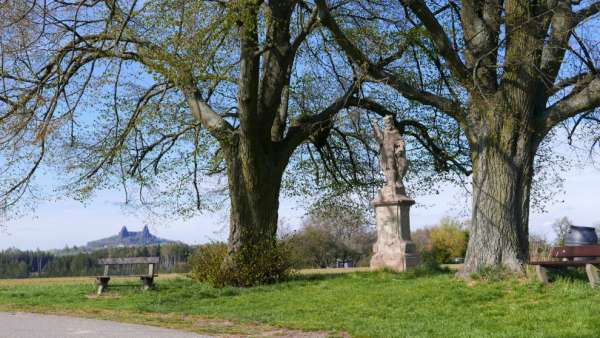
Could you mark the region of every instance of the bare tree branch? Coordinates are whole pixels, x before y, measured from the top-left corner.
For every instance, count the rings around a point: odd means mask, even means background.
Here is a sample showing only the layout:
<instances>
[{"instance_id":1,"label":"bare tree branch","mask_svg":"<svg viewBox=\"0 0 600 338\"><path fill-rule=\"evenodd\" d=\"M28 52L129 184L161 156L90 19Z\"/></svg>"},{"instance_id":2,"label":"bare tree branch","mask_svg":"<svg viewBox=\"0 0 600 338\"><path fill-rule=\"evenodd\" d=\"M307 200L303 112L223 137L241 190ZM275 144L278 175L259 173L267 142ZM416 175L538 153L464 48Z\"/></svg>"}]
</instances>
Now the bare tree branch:
<instances>
[{"instance_id":1,"label":"bare tree branch","mask_svg":"<svg viewBox=\"0 0 600 338\"><path fill-rule=\"evenodd\" d=\"M588 85L579 91L572 93L549 107L547 109L544 115L545 121L544 125L546 131L550 130L556 124L566 119L574 116L580 113L594 109L600 105L600 77L596 76Z\"/></svg>"},{"instance_id":2,"label":"bare tree branch","mask_svg":"<svg viewBox=\"0 0 600 338\"><path fill-rule=\"evenodd\" d=\"M406 98L418 101L425 105L431 106L441 110L461 123L465 121L465 113L460 103L429 92L417 89L414 85L406 82L397 75L388 72L369 60L365 54L347 38L329 11L324 0L317 0L317 4L319 5L321 22L330 29L335 39L346 53L350 59L369 75L375 81L385 83L397 90Z\"/></svg>"},{"instance_id":3,"label":"bare tree branch","mask_svg":"<svg viewBox=\"0 0 600 338\"><path fill-rule=\"evenodd\" d=\"M461 83L469 88L472 81L469 76L469 72L457 52L453 47L445 31L435 16L427 6L423 0L399 0L402 4L410 8L418 17L429 32L439 54L443 56L448 63L453 74Z\"/></svg>"}]
</instances>

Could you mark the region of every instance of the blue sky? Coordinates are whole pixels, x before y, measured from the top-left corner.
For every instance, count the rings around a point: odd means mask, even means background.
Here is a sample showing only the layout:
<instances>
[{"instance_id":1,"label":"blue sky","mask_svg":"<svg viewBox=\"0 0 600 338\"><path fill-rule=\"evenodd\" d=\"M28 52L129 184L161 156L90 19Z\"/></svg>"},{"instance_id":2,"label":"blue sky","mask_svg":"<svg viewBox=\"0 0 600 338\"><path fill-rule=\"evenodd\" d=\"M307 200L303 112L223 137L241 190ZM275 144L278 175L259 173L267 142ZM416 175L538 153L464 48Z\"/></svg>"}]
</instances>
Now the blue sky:
<instances>
[{"instance_id":1,"label":"blue sky","mask_svg":"<svg viewBox=\"0 0 600 338\"><path fill-rule=\"evenodd\" d=\"M42 203L35 212L7 223L5 229L0 231L0 249L11 247L22 249L45 249L62 248L66 245L83 245L89 241L116 234L124 224L132 231L139 231L144 225L148 225L153 233L159 236L192 244L202 243L212 240L222 240L227 238L227 215L223 212L202 215L188 220L152 220L121 205L122 195L117 191L106 191L98 194L96 198L83 204L72 200L66 200ZM547 213L541 213L533 210L530 218L530 228L532 233L544 235L550 240L554 237L551 226L554 220L566 215L577 225L591 226L600 221L600 210L598 206L598 196L600 196L600 171L589 164L578 167L572 167L565 175L564 192L555 197L555 201L547 205ZM418 204L411 211L411 222L413 229L434 224L444 216L467 218L470 201L461 188L446 185L435 195L420 196L416 198ZM281 203L280 215L286 224L292 227L299 225L305 211L296 207L295 201L284 199Z\"/></svg>"}]
</instances>

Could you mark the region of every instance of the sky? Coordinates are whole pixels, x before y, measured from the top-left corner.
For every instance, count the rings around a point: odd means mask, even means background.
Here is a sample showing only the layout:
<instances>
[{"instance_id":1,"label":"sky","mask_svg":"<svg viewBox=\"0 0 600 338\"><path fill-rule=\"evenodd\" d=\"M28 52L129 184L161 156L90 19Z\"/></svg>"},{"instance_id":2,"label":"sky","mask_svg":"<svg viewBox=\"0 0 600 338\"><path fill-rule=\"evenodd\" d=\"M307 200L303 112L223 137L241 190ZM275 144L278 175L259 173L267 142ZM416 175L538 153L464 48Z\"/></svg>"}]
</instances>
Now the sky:
<instances>
[{"instance_id":1,"label":"sky","mask_svg":"<svg viewBox=\"0 0 600 338\"><path fill-rule=\"evenodd\" d=\"M152 233L160 237L192 244L198 244L227 238L227 215L225 211L201 215L187 220L153 220L143 214L137 213L121 205L123 197L119 191L105 191L98 194L96 198L83 204L77 201L65 199L53 202L45 202L37 206L36 210L18 219L9 221L4 229L0 231L0 250L12 247L20 249L60 249L66 246L83 245L90 241L117 234L122 226L127 226L130 231L140 231L144 225L148 225ZM600 210L598 206L598 196L600 196L600 170L588 164L580 166L572 166L564 175L564 192L557 195L552 202L548 204L544 213L532 209L530 217L530 233L544 236L550 240L554 238L551 225L557 218L568 216L576 225L592 226L600 220ZM467 218L470 205L470 199L461 188L449 185L443 185L438 194L416 196L417 204L412 208L410 217L412 230L432 225L445 216ZM295 200L281 199L280 216L285 224L293 228L300 224L305 212ZM565 147L561 152L569 152Z\"/></svg>"}]
</instances>

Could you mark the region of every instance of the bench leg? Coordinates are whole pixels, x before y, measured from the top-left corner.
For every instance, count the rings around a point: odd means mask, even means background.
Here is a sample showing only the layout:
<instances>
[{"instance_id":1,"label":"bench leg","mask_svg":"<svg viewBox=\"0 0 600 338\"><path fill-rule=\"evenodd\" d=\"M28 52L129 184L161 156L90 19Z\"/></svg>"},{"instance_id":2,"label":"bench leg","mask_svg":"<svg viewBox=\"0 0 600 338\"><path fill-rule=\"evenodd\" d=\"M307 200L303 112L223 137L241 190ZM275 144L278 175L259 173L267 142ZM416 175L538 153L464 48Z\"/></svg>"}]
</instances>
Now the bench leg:
<instances>
[{"instance_id":1,"label":"bench leg","mask_svg":"<svg viewBox=\"0 0 600 338\"><path fill-rule=\"evenodd\" d=\"M538 278L541 282L545 284L549 282L547 271L548 270L544 267L540 265L536 265L536 271Z\"/></svg>"},{"instance_id":2,"label":"bench leg","mask_svg":"<svg viewBox=\"0 0 600 338\"><path fill-rule=\"evenodd\" d=\"M594 288L597 286L599 281L598 270L594 265L590 264L586 264L586 271L591 287Z\"/></svg>"},{"instance_id":3,"label":"bench leg","mask_svg":"<svg viewBox=\"0 0 600 338\"><path fill-rule=\"evenodd\" d=\"M108 278L102 278L97 280L98 288L97 294L99 295L106 291L108 288L108 283L110 279Z\"/></svg>"},{"instance_id":4,"label":"bench leg","mask_svg":"<svg viewBox=\"0 0 600 338\"><path fill-rule=\"evenodd\" d=\"M142 279L143 285L142 289L145 291L151 289L153 286L153 278L144 277L140 278Z\"/></svg>"}]
</instances>

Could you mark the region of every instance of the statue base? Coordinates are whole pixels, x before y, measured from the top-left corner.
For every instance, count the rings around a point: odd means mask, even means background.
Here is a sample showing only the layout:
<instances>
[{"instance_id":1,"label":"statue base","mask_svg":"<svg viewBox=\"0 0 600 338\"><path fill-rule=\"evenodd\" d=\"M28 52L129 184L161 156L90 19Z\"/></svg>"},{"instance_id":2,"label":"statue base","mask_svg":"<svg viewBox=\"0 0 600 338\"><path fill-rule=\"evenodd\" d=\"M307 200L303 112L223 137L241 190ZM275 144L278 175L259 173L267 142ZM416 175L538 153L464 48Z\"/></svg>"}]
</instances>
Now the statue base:
<instances>
[{"instance_id":1,"label":"statue base","mask_svg":"<svg viewBox=\"0 0 600 338\"><path fill-rule=\"evenodd\" d=\"M410 249L410 247L414 247L414 242L399 242L391 245L386 245L384 248L380 248L378 252L374 252L370 262L370 267L373 269L380 269L387 268L399 272L406 271L417 266L421 263L420 255L414 249ZM406 252L410 250L415 252ZM374 249L374 251L378 249Z\"/></svg>"},{"instance_id":2,"label":"statue base","mask_svg":"<svg viewBox=\"0 0 600 338\"><path fill-rule=\"evenodd\" d=\"M381 197L388 197L384 192L372 203L375 208L377 228L377 240L373 248L373 255L370 262L370 267L374 269L389 268L398 271L405 271L420 264L420 257L416 250L416 245L410 240L410 228L409 209L416 202L405 195L396 195L394 199L385 200Z\"/></svg>"}]
</instances>

